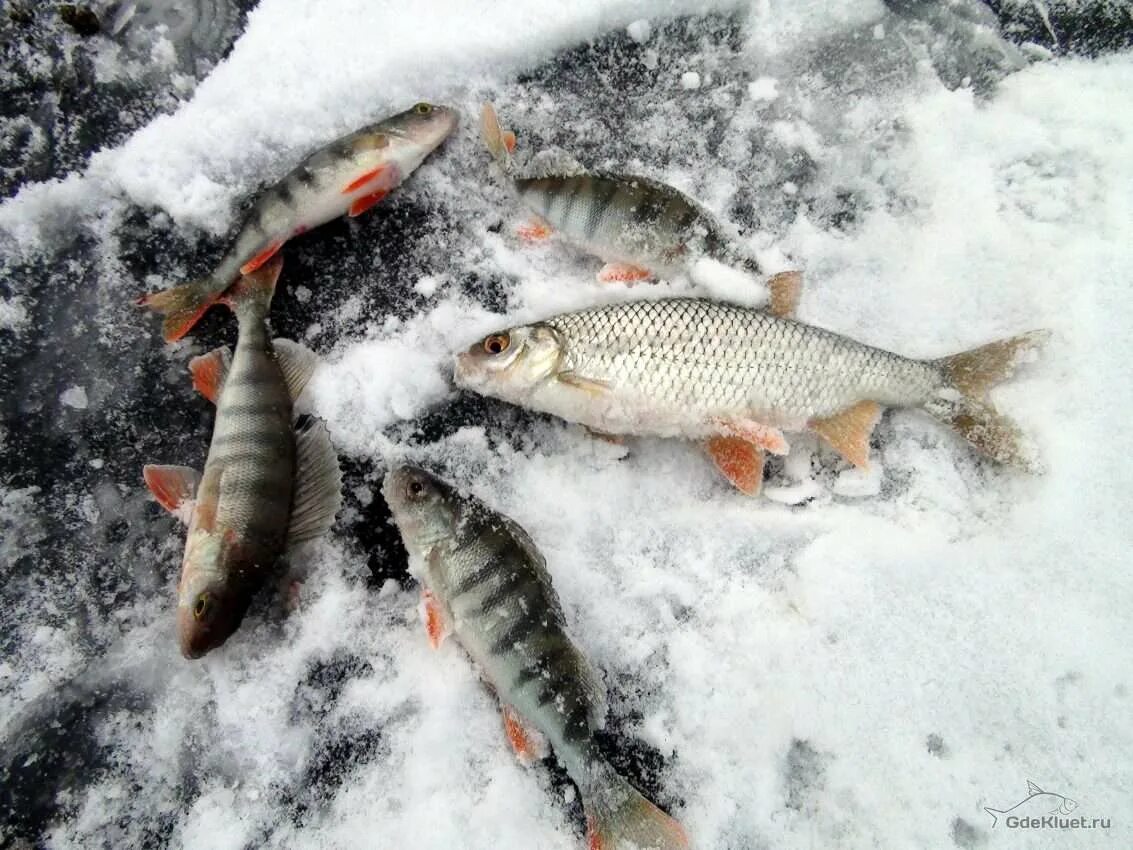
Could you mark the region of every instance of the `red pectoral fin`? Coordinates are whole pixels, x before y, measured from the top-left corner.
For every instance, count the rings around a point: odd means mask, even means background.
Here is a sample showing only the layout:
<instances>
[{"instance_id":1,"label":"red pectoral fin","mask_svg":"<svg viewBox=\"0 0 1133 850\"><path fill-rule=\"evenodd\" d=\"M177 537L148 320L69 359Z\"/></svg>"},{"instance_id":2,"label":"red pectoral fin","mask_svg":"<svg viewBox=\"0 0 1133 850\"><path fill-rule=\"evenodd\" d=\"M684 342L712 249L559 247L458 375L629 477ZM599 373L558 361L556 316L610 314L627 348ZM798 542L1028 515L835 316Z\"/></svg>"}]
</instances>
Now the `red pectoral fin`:
<instances>
[{"instance_id":1,"label":"red pectoral fin","mask_svg":"<svg viewBox=\"0 0 1133 850\"><path fill-rule=\"evenodd\" d=\"M449 633L447 621L443 608L431 591L425 590L422 595L423 617L430 646L434 649L440 648Z\"/></svg>"},{"instance_id":2,"label":"red pectoral fin","mask_svg":"<svg viewBox=\"0 0 1133 850\"><path fill-rule=\"evenodd\" d=\"M760 493L763 481L764 453L759 447L739 437L724 436L709 439L706 444L706 448L718 469L734 486L746 495L754 496Z\"/></svg>"},{"instance_id":3,"label":"red pectoral fin","mask_svg":"<svg viewBox=\"0 0 1133 850\"><path fill-rule=\"evenodd\" d=\"M143 469L143 477L147 486L158 502L166 511L176 514L184 503L194 498L200 479L199 474L191 468L178 466L146 465Z\"/></svg>"},{"instance_id":4,"label":"red pectoral fin","mask_svg":"<svg viewBox=\"0 0 1133 850\"><path fill-rule=\"evenodd\" d=\"M519 238L528 242L541 242L550 238L553 232L550 226L540 218L533 218L530 222L517 228L516 233Z\"/></svg>"},{"instance_id":5,"label":"red pectoral fin","mask_svg":"<svg viewBox=\"0 0 1133 850\"><path fill-rule=\"evenodd\" d=\"M772 454L779 455L786 455L789 451L789 445L781 430L753 420L745 419L719 419L714 421L724 435L739 437Z\"/></svg>"},{"instance_id":6,"label":"red pectoral fin","mask_svg":"<svg viewBox=\"0 0 1133 850\"><path fill-rule=\"evenodd\" d=\"M389 189L383 189L361 197L352 202L348 213L350 217L355 217L365 212L378 203L388 195L390 191Z\"/></svg>"},{"instance_id":7,"label":"red pectoral fin","mask_svg":"<svg viewBox=\"0 0 1133 850\"><path fill-rule=\"evenodd\" d=\"M363 173L343 188L342 194L348 195L373 183L381 186L386 189L392 188L392 183L397 182L393 178L397 171L396 167L387 163Z\"/></svg>"},{"instance_id":8,"label":"red pectoral fin","mask_svg":"<svg viewBox=\"0 0 1133 850\"><path fill-rule=\"evenodd\" d=\"M647 269L629 264L616 262L606 264L598 273L597 278L599 282L634 282L646 280L652 277L652 273Z\"/></svg>"},{"instance_id":9,"label":"red pectoral fin","mask_svg":"<svg viewBox=\"0 0 1133 850\"><path fill-rule=\"evenodd\" d=\"M240 270L242 275L246 275L250 274L258 269L266 263L279 251L283 244L283 240L275 240L266 248L242 266Z\"/></svg>"}]
</instances>

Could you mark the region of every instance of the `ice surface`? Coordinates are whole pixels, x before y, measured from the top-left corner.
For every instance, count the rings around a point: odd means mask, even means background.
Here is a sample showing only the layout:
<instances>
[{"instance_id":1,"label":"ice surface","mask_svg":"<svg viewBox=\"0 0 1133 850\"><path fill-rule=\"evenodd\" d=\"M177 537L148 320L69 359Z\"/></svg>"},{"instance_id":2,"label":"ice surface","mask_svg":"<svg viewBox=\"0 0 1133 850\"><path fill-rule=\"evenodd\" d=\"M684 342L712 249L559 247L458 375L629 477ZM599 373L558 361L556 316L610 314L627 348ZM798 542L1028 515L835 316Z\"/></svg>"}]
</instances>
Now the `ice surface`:
<instances>
[{"instance_id":1,"label":"ice surface","mask_svg":"<svg viewBox=\"0 0 1133 850\"><path fill-rule=\"evenodd\" d=\"M27 187L0 207L6 359L0 540L4 829L25 834L46 822L46 846L351 847L523 850L583 846L580 804L553 761L525 771L510 756L493 699L454 644L430 652L416 613L417 593L376 490L386 463L403 457L430 464L522 523L545 553L573 633L611 690L610 729L601 744L622 771L684 823L697 848L990 846L1017 841L982 811L1018 803L1029 780L1079 801L1081 816L1113 818L1108 832L1075 832L1073 846L1119 846L1133 839L1127 790L1133 785L1129 451L1120 435L1133 407L1128 269L1133 267L1133 132L1133 54L1028 64L965 3L921 17L876 3L757 2L749 9L688 3L422 4L264 0L231 53L181 108L94 157L84 173ZM1047 472L1031 478L984 464L939 424L912 410L887 413L873 441L874 471L858 474L804 434L770 468L766 500L734 494L695 446L647 439L614 447L568 425L454 393L448 356L492 329L603 301L699 291L757 304L764 293L744 276L705 266L685 280L621 289L594 282L600 262L554 242L532 248L513 236L522 211L489 172L473 121L480 100L492 98L524 151L560 146L590 166L651 174L680 187L735 224L768 267L805 269L800 318L912 356L936 357L1037 326L1056 332L1046 355L993 395L1040 446ZM326 419L347 471L347 502L335 532L294 557L306 576L299 610L285 617L269 592L225 648L196 663L181 661L172 634L172 607L183 532L146 497L139 472L144 462L202 464L212 415L188 386L186 360L233 337L229 315L209 315L194 340L163 350L154 321L127 306L139 292L204 273L239 214L239 199L323 140L424 98L461 107L465 126L402 188L372 212L289 243L273 320L275 333L305 340L323 356L303 405ZM1067 846L1067 835L1034 833L1029 846ZM695 67L700 89L675 84Z\"/></svg>"}]
</instances>

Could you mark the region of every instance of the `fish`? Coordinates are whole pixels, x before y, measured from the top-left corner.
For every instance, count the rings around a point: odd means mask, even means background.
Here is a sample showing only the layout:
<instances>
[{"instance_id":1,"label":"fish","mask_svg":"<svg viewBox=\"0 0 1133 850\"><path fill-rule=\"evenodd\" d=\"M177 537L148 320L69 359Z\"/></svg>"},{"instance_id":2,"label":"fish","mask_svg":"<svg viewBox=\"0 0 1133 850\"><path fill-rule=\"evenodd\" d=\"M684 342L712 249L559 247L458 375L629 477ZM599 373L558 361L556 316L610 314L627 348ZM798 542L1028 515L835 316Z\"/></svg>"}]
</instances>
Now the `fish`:
<instances>
[{"instance_id":1,"label":"fish","mask_svg":"<svg viewBox=\"0 0 1133 850\"><path fill-rule=\"evenodd\" d=\"M761 491L765 454L786 455L790 448L784 432L813 431L855 467L867 468L871 433L884 407L919 407L957 431L981 454L1003 464L1034 470L1035 463L1017 425L996 410L987 397L988 390L1011 376L1019 364L1032 357L1049 336L1049 331L1034 331L940 359L917 360L870 346L834 332L758 310L706 299L667 298L595 307L492 333L455 356L454 381L459 387L578 423L601 433L701 440L721 473L742 492L755 496Z\"/></svg>"},{"instance_id":2,"label":"fish","mask_svg":"<svg viewBox=\"0 0 1133 850\"><path fill-rule=\"evenodd\" d=\"M253 203L231 247L215 269L205 278L142 296L135 302L163 315L163 336L167 342L183 337L241 274L250 274L273 257L288 240L343 215L358 216L374 206L399 185L450 135L458 122L458 112L453 108L421 102L401 113L351 133L310 154L278 183L262 191Z\"/></svg>"},{"instance_id":3,"label":"fish","mask_svg":"<svg viewBox=\"0 0 1133 850\"><path fill-rule=\"evenodd\" d=\"M564 614L545 561L529 535L519 524L418 466L402 465L388 471L381 488L410 557L411 568L424 584L425 627L432 647L439 648L450 633L474 662L501 702L505 733L522 762L541 757L549 744L579 789L587 819L590 850L676 850L690 846L682 827L620 776L598 749L593 733L604 727L606 695L601 679L567 633Z\"/></svg>"},{"instance_id":4,"label":"fish","mask_svg":"<svg viewBox=\"0 0 1133 850\"><path fill-rule=\"evenodd\" d=\"M1047 792L1038 787L1033 781L1027 780L1028 796L1018 803L1005 810L1000 810L989 807L984 807L985 812L993 817L993 827L997 825L999 817L1014 813L1016 817L1041 817L1045 815L1060 815L1067 816L1078 807L1077 801L1053 792Z\"/></svg>"},{"instance_id":5,"label":"fish","mask_svg":"<svg viewBox=\"0 0 1133 850\"><path fill-rule=\"evenodd\" d=\"M493 105L487 102L482 109L481 130L485 145L525 206L538 215L534 223L520 229L520 236L537 242L558 231L572 244L607 261L597 278L603 282L631 282L686 273L704 257L762 278L766 276L758 260L704 206L673 187L653 179L635 175L591 172L565 153L539 158L527 173L520 173L511 153L515 146L514 132L502 130ZM803 279L799 271L786 271L767 277L771 311L778 315L791 315L799 299Z\"/></svg>"},{"instance_id":6,"label":"fish","mask_svg":"<svg viewBox=\"0 0 1133 850\"><path fill-rule=\"evenodd\" d=\"M221 299L238 317L238 337L234 354L225 346L190 361L193 387L217 406L215 425L203 472L184 466L145 465L143 481L161 506L188 524L177 603L179 646L184 657L195 660L223 644L238 628L256 591L273 575L280 556L301 543L321 536L330 528L341 505L341 473L325 424L313 417L293 422L293 405L317 366L317 355L298 343L283 339L269 340L265 321L282 263L277 257L231 286Z\"/></svg>"}]
</instances>

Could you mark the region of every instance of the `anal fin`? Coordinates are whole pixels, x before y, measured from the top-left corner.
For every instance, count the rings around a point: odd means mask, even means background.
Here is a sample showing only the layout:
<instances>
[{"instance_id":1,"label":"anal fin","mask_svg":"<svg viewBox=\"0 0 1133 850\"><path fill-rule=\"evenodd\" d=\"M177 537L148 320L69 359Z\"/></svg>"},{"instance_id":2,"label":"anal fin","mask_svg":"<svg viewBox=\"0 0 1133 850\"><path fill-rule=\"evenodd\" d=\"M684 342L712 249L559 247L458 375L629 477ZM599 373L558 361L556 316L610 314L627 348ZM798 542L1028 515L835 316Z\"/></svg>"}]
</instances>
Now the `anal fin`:
<instances>
[{"instance_id":1,"label":"anal fin","mask_svg":"<svg viewBox=\"0 0 1133 850\"><path fill-rule=\"evenodd\" d=\"M534 243L546 241L552 236L553 231L549 224L540 218L534 217L527 223L518 227L515 232L519 238L525 241Z\"/></svg>"},{"instance_id":2,"label":"anal fin","mask_svg":"<svg viewBox=\"0 0 1133 850\"><path fill-rule=\"evenodd\" d=\"M389 189L382 189L356 199L351 203L348 213L349 217L357 217L370 209L386 197L391 190Z\"/></svg>"},{"instance_id":3,"label":"anal fin","mask_svg":"<svg viewBox=\"0 0 1133 850\"><path fill-rule=\"evenodd\" d=\"M271 259L280 249L284 243L284 240L274 240L263 250L241 266L240 271L242 275L248 275L257 270Z\"/></svg>"},{"instance_id":4,"label":"anal fin","mask_svg":"<svg viewBox=\"0 0 1133 850\"><path fill-rule=\"evenodd\" d=\"M865 400L857 403L829 417L811 420L807 425L848 461L856 467L864 469L869 467L869 442L872 431L880 417L882 408L877 402Z\"/></svg>"},{"instance_id":5,"label":"anal fin","mask_svg":"<svg viewBox=\"0 0 1133 850\"><path fill-rule=\"evenodd\" d=\"M200 480L200 473L190 467L163 465L146 465L143 469L143 478L148 488L162 507L170 513L187 522L187 517L183 515L183 507L194 499Z\"/></svg>"},{"instance_id":6,"label":"anal fin","mask_svg":"<svg viewBox=\"0 0 1133 850\"><path fill-rule=\"evenodd\" d=\"M652 276L652 272L645 268L626 263L612 262L605 265L597 274L597 280L604 283L611 282L623 282L628 283L649 280Z\"/></svg>"},{"instance_id":7,"label":"anal fin","mask_svg":"<svg viewBox=\"0 0 1133 850\"><path fill-rule=\"evenodd\" d=\"M298 399L318 364L318 356L304 345L284 338L277 338L272 341L272 347L292 400Z\"/></svg>"},{"instance_id":8,"label":"anal fin","mask_svg":"<svg viewBox=\"0 0 1133 850\"><path fill-rule=\"evenodd\" d=\"M754 444L740 437L728 436L711 437L704 446L720 472L739 490L746 495L755 496L761 492L762 487L765 455L763 450Z\"/></svg>"},{"instance_id":9,"label":"anal fin","mask_svg":"<svg viewBox=\"0 0 1133 850\"><path fill-rule=\"evenodd\" d=\"M542 734L529 726L512 706L504 704L502 708L502 716L505 732L518 761L525 766L529 765L546 757L549 751L548 743Z\"/></svg>"},{"instance_id":10,"label":"anal fin","mask_svg":"<svg viewBox=\"0 0 1133 850\"><path fill-rule=\"evenodd\" d=\"M217 403L231 364L231 350L226 346L222 346L208 353L194 358L190 361L189 365L193 386L203 396L214 404Z\"/></svg>"},{"instance_id":11,"label":"anal fin","mask_svg":"<svg viewBox=\"0 0 1133 850\"><path fill-rule=\"evenodd\" d=\"M329 530L342 503L342 481L336 453L331 443L325 423L313 417L309 417L297 425L295 433L296 460L295 477L287 542L289 547L318 537Z\"/></svg>"},{"instance_id":12,"label":"anal fin","mask_svg":"<svg viewBox=\"0 0 1133 850\"><path fill-rule=\"evenodd\" d=\"M775 316L783 318L793 317L796 313L802 290L802 274L797 271L786 271L771 276L766 283L769 293L768 312Z\"/></svg>"}]
</instances>

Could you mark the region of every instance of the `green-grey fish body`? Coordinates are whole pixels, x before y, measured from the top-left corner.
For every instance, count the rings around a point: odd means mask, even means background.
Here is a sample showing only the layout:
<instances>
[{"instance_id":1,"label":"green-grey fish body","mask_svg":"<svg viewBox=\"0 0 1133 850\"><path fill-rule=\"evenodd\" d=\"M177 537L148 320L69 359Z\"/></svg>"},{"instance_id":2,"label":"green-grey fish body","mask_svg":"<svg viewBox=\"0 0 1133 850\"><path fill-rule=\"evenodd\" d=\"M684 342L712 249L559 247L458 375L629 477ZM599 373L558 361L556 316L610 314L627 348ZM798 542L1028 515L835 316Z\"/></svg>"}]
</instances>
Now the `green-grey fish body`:
<instances>
[{"instance_id":1,"label":"green-grey fish body","mask_svg":"<svg viewBox=\"0 0 1133 850\"><path fill-rule=\"evenodd\" d=\"M701 299L677 298L607 305L556 316L537 323L493 334L457 357L455 379L460 386L585 425L600 432L698 439L735 435L779 454L786 450L780 430L815 429L854 462L864 466L869 434L881 407L921 407L954 425L981 450L998 460L1023 464L1017 431L982 399L988 388L1011 373L1018 362L1044 339L1042 333L1026 335L940 360L916 360L864 344L838 334L758 310Z\"/></svg>"},{"instance_id":2,"label":"green-grey fish body","mask_svg":"<svg viewBox=\"0 0 1133 850\"><path fill-rule=\"evenodd\" d=\"M523 203L575 245L610 262L645 268L660 276L670 276L685 271L697 260L706 257L728 263L740 263L740 252L725 235L715 217L695 201L671 186L640 176L580 172L563 175L554 174L515 178L515 187ZM743 263L755 267L755 261L744 256Z\"/></svg>"},{"instance_id":3,"label":"green-grey fish body","mask_svg":"<svg viewBox=\"0 0 1133 850\"><path fill-rule=\"evenodd\" d=\"M255 592L266 582L287 548L320 535L330 527L341 501L341 480L336 458L324 425L312 420L295 427L292 407L317 363L313 353L292 341L268 339L265 321L281 263L276 259L238 281L223 297L238 318L238 339L234 355L225 347L193 359L190 365L195 388L217 405L215 428L202 474L186 467L145 466L145 482L164 507L185 519L189 525L178 592L178 627L182 653L193 659L223 644L239 625Z\"/></svg>"},{"instance_id":4,"label":"green-grey fish body","mask_svg":"<svg viewBox=\"0 0 1133 850\"><path fill-rule=\"evenodd\" d=\"M611 839L604 847L686 847L680 828L617 775L599 752L592 735L603 725L606 710L605 695L599 680L566 632L563 612L542 557L528 535L515 523L420 468L404 466L389 472L382 487L415 569L440 608L455 638L472 658L504 706L545 737L580 790L589 814L596 820L595 835L605 828ZM653 839L657 834L664 839L654 845L618 839L618 835Z\"/></svg>"},{"instance_id":5,"label":"green-grey fish body","mask_svg":"<svg viewBox=\"0 0 1133 850\"><path fill-rule=\"evenodd\" d=\"M167 340L176 340L188 332L203 313L243 273L251 273L272 257L286 241L338 217L361 215L406 179L453 130L458 119L455 109L421 103L411 109L338 139L309 155L280 181L262 191L254 200L229 250L207 278L145 296L138 302L165 314L164 334Z\"/></svg>"}]
</instances>

